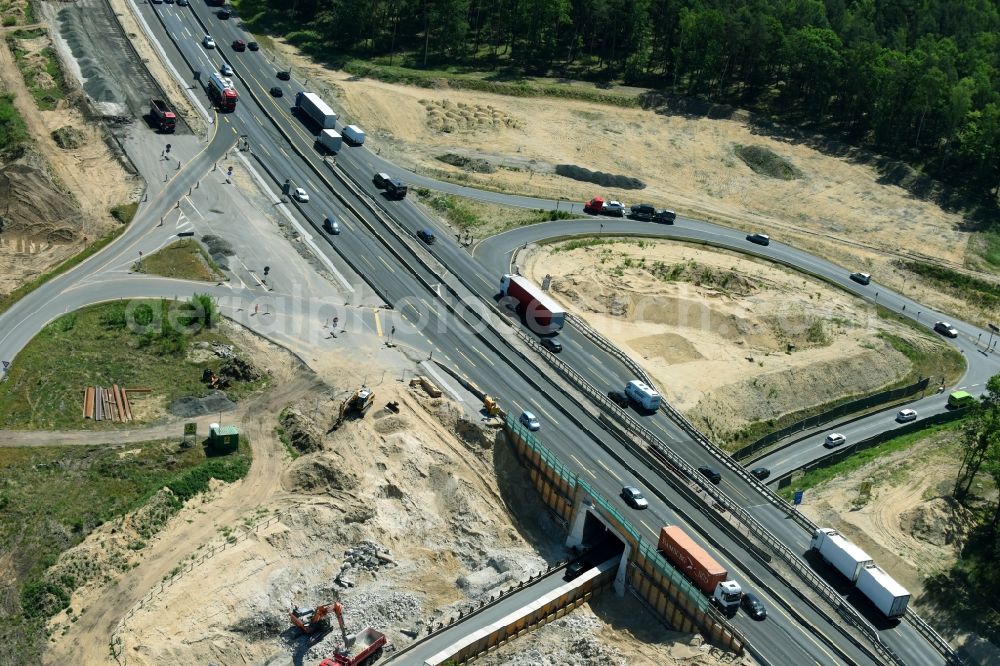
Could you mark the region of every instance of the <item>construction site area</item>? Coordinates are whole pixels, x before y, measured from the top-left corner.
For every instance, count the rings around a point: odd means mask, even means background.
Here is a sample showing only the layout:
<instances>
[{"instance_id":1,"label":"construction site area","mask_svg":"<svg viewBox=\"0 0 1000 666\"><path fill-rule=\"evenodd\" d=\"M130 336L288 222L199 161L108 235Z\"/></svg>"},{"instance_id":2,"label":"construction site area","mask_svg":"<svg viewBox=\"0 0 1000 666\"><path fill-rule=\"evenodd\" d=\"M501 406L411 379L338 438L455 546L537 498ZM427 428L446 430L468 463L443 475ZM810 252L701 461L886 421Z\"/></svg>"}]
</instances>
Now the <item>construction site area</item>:
<instances>
[{"instance_id":1,"label":"construction site area","mask_svg":"<svg viewBox=\"0 0 1000 666\"><path fill-rule=\"evenodd\" d=\"M471 395L459 403L440 395L433 382L389 380L360 390L336 385L336 359L319 376L285 351L269 346L254 352L272 378L272 386L229 416L252 443L254 464L246 479L230 484L218 483L179 510L141 549L130 551L143 510L102 527L59 558L55 571L83 557L92 560L90 582L75 591L68 609L53 617L47 663L70 658L98 664L107 658L108 640L99 631L102 614L125 616L111 640L128 664L222 663L300 664L332 658L348 638L360 658L394 654L434 624L568 559L561 522L542 503L496 420ZM610 591L574 613L495 653L483 663L664 664L720 664L740 661L696 636L671 632L632 598L618 598Z\"/></svg>"}]
</instances>

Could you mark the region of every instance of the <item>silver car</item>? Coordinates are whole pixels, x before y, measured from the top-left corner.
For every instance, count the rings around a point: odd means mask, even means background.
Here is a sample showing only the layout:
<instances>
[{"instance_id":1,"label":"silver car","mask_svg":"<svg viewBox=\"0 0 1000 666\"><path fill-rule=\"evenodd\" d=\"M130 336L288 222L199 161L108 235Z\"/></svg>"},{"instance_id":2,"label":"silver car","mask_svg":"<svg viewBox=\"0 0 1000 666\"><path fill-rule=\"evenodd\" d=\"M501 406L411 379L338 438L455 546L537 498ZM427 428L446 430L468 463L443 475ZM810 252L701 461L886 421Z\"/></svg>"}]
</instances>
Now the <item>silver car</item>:
<instances>
[{"instance_id":1,"label":"silver car","mask_svg":"<svg viewBox=\"0 0 1000 666\"><path fill-rule=\"evenodd\" d=\"M531 431L536 431L540 429L540 423L537 417L531 411L524 411L520 416L520 423Z\"/></svg>"},{"instance_id":2,"label":"silver car","mask_svg":"<svg viewBox=\"0 0 1000 666\"><path fill-rule=\"evenodd\" d=\"M640 510L648 508L648 502L639 489L633 486L624 486L620 494L625 502L634 508Z\"/></svg>"}]
</instances>

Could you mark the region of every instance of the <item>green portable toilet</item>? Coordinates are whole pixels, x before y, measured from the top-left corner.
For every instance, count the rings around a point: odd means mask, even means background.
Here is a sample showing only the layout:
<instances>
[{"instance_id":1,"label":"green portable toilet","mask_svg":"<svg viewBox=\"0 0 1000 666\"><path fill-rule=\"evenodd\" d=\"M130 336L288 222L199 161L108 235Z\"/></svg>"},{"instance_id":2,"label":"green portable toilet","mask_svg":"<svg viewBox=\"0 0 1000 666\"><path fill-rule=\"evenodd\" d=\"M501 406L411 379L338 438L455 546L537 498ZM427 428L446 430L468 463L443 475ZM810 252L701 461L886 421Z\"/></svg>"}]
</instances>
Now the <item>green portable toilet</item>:
<instances>
[{"instance_id":1,"label":"green portable toilet","mask_svg":"<svg viewBox=\"0 0 1000 666\"><path fill-rule=\"evenodd\" d=\"M208 444L209 448L213 453L224 454L233 452L237 450L239 443L239 434L237 429L234 425L221 426L217 423L210 424Z\"/></svg>"}]
</instances>

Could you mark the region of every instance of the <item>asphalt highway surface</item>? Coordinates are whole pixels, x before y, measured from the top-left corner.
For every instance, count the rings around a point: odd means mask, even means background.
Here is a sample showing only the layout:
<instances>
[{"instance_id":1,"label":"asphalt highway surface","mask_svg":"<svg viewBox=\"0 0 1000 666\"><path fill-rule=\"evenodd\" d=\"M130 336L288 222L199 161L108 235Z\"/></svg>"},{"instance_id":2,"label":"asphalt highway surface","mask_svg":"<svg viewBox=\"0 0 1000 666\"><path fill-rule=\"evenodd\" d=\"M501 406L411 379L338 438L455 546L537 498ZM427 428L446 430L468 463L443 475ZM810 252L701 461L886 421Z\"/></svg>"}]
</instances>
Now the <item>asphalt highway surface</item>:
<instances>
[{"instance_id":1,"label":"asphalt highway surface","mask_svg":"<svg viewBox=\"0 0 1000 666\"><path fill-rule=\"evenodd\" d=\"M235 52L229 47L234 39L250 40L237 19L222 21L198 1L192 7L142 5L140 11L177 70L204 80L225 61L232 65L240 99L236 112L218 116L215 138L154 196L120 240L78 267L40 287L0 316L0 358L12 359L41 327L62 313L98 300L170 294L171 281L154 279L104 281L102 290L75 290L71 286L129 255L155 222L242 137L248 140L256 168L276 193L285 182L308 191L309 203L291 202L326 260L354 273L391 307L380 326L412 330L433 361L447 365L492 394L514 415L529 408L542 419L541 441L631 520L643 539L655 542L661 525L679 524L722 562L744 587L758 592L771 613L766 622L754 622L740 612L732 622L747 637L751 652L772 663L879 663L827 617L833 611L822 603L816 608L800 600L802 580L786 579L760 561L740 536L710 515L705 506L663 482L661 470L653 470L604 432L597 418L598 408L566 388L553 369L513 335L520 321L498 315L482 304L496 297L500 275L509 270L511 253L523 245L569 234L655 235L708 243L758 255L822 277L927 325L945 317L876 285L862 287L848 280L849 270L773 241L768 248L748 244L740 232L681 218L672 226L600 218L535 225L496 236L468 251L410 201L387 201L370 181L375 170L397 171L363 147L344 147L332 164L315 147L316 130L292 113L298 83L277 81L274 68L263 52ZM722 489L796 553L806 553L810 535L762 498L763 486L726 471L710 453L662 413L635 417L693 465L712 464L723 468ZM559 335L565 347L561 357L600 390L622 387L631 377L628 368L570 326ZM881 639L909 664L944 664L944 658L908 623L878 627ZM961 333L955 343L971 361L964 384L979 387L998 370L998 355L979 353L976 327L952 320ZM617 495L623 484L645 488L651 507L642 513L627 508ZM439 241L429 247L416 238L417 230L434 227ZM335 215L343 231L335 237L323 231L323 219ZM889 417L870 417L872 433L889 426ZM200 42L207 29L217 41L216 49L205 49ZM512 203L507 195L484 193L477 196ZM531 207L556 207L521 197ZM278 99L269 93L273 85L286 93ZM920 411L938 408L930 401Z\"/></svg>"}]
</instances>

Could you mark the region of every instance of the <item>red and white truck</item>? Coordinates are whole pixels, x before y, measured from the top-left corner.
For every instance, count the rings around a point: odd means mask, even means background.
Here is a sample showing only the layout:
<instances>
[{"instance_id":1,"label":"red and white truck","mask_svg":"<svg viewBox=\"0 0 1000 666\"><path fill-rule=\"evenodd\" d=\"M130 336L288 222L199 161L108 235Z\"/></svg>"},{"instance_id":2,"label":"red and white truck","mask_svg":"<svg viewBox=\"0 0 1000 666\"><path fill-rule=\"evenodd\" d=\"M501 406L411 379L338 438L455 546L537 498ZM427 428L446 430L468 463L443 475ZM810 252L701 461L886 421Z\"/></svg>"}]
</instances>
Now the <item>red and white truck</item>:
<instances>
[{"instance_id":1,"label":"red and white truck","mask_svg":"<svg viewBox=\"0 0 1000 666\"><path fill-rule=\"evenodd\" d=\"M211 75L209 79L208 90L209 96L213 103L221 111L226 112L230 112L235 110L238 98L238 94L233 85L232 79L224 77L217 72Z\"/></svg>"},{"instance_id":2,"label":"red and white truck","mask_svg":"<svg viewBox=\"0 0 1000 666\"><path fill-rule=\"evenodd\" d=\"M152 99L150 115L160 131L165 133L174 132L176 127L176 114L170 110L165 101L157 99Z\"/></svg>"},{"instance_id":3,"label":"red and white truck","mask_svg":"<svg viewBox=\"0 0 1000 666\"><path fill-rule=\"evenodd\" d=\"M369 627L355 635L348 641L349 645L338 646L333 656L322 661L320 666L365 666L373 663L381 657L383 649L387 642L385 634L371 627Z\"/></svg>"},{"instance_id":4,"label":"red and white truck","mask_svg":"<svg viewBox=\"0 0 1000 666\"><path fill-rule=\"evenodd\" d=\"M561 330L565 322L565 311L550 297L530 281L520 275L504 274L501 280L500 289L502 297L508 299L505 303L501 300L501 306L516 305L517 312L522 315L526 324L537 334L550 334Z\"/></svg>"},{"instance_id":5,"label":"red and white truck","mask_svg":"<svg viewBox=\"0 0 1000 666\"><path fill-rule=\"evenodd\" d=\"M689 578L705 595L710 597L713 603L725 611L734 613L740 605L742 590L738 582L729 579L728 572L689 536L677 526L666 526L661 529L658 544L658 549L664 557Z\"/></svg>"}]
</instances>

